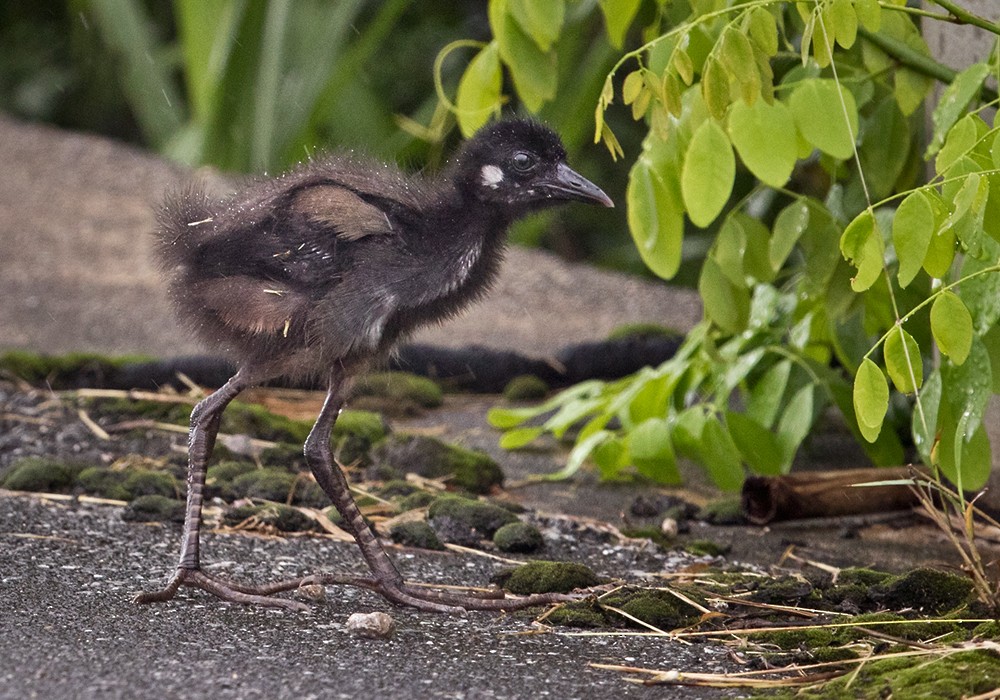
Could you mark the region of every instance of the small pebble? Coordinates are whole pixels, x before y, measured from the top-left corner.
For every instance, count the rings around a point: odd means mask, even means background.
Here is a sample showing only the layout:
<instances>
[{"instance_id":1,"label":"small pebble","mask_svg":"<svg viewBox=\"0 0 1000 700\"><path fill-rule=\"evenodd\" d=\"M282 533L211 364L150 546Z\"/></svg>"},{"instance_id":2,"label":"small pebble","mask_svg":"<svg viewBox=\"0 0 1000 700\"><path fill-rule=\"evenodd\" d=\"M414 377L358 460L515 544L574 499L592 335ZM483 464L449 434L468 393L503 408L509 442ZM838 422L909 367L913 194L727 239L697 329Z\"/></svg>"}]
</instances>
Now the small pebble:
<instances>
[{"instance_id":1,"label":"small pebble","mask_svg":"<svg viewBox=\"0 0 1000 700\"><path fill-rule=\"evenodd\" d=\"M389 638L395 630L395 622L391 616L383 612L374 612L370 613L353 613L348 619L346 625L348 631L353 635L371 638Z\"/></svg>"},{"instance_id":2,"label":"small pebble","mask_svg":"<svg viewBox=\"0 0 1000 700\"><path fill-rule=\"evenodd\" d=\"M679 526L677 520L673 518L665 518L662 522L660 527L661 531L666 537L671 538L676 537L679 531Z\"/></svg>"},{"instance_id":3,"label":"small pebble","mask_svg":"<svg viewBox=\"0 0 1000 700\"><path fill-rule=\"evenodd\" d=\"M324 586L317 584L307 584L301 586L295 590L295 596L300 599L310 602L324 602L326 598L326 590Z\"/></svg>"}]
</instances>

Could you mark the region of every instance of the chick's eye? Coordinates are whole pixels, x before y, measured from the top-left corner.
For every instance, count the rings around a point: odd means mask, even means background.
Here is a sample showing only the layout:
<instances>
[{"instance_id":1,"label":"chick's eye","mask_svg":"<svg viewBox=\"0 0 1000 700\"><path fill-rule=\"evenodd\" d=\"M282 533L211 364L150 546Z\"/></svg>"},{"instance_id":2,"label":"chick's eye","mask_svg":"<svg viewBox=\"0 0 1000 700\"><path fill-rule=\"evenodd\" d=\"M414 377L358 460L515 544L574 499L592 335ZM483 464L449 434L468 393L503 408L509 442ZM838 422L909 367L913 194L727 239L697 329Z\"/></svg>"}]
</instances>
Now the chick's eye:
<instances>
[{"instance_id":1,"label":"chick's eye","mask_svg":"<svg viewBox=\"0 0 1000 700\"><path fill-rule=\"evenodd\" d=\"M522 152L518 152L513 156L512 161L515 169L522 172L526 172L532 169L535 165L535 158L528 153Z\"/></svg>"}]
</instances>

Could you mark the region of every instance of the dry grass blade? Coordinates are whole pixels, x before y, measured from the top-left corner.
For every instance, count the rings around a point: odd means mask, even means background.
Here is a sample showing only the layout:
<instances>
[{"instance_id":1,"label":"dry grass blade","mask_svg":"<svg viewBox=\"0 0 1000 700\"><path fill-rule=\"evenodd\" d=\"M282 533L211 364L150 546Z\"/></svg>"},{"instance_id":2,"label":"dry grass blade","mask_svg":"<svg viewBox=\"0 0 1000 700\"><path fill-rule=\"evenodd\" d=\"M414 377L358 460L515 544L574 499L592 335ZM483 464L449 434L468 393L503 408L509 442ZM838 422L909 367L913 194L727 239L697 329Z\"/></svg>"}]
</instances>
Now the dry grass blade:
<instances>
[{"instance_id":1,"label":"dry grass blade","mask_svg":"<svg viewBox=\"0 0 1000 700\"><path fill-rule=\"evenodd\" d=\"M721 602L733 605L763 609L795 615L810 619L814 618L819 615L837 615L848 616L848 613L846 613L793 606L764 603L745 599L733 596L716 596L709 599L710 602Z\"/></svg>"},{"instance_id":2,"label":"dry grass blade","mask_svg":"<svg viewBox=\"0 0 1000 700\"><path fill-rule=\"evenodd\" d=\"M193 405L197 403L198 399L194 397L173 393L132 390L89 389L84 388L61 393L67 396L85 398L122 398L134 400L142 400L166 403L175 403Z\"/></svg>"},{"instance_id":3,"label":"dry grass blade","mask_svg":"<svg viewBox=\"0 0 1000 700\"><path fill-rule=\"evenodd\" d=\"M475 555L513 565L522 565L526 563L525 561L508 558L504 557L480 550L451 543L444 543L445 548L452 551Z\"/></svg>"},{"instance_id":4,"label":"dry grass blade","mask_svg":"<svg viewBox=\"0 0 1000 700\"><path fill-rule=\"evenodd\" d=\"M591 663L591 667L606 670L635 674L646 677L628 679L646 685L679 685L720 688L753 688L758 689L787 688L818 683L840 676L842 672L831 672L777 679L748 677L737 674L692 673L673 670L667 671L620 665Z\"/></svg>"},{"instance_id":5,"label":"dry grass blade","mask_svg":"<svg viewBox=\"0 0 1000 700\"><path fill-rule=\"evenodd\" d=\"M94 421L85 410L81 408L78 411L78 416L81 422L99 439L105 441L111 440L110 434Z\"/></svg>"},{"instance_id":6,"label":"dry grass blade","mask_svg":"<svg viewBox=\"0 0 1000 700\"><path fill-rule=\"evenodd\" d=\"M639 625L648 629L659 636L666 636L670 637L674 636L673 634L662 630L659 628L636 617L619 608L605 604L599 604L601 608L615 613Z\"/></svg>"}]
</instances>

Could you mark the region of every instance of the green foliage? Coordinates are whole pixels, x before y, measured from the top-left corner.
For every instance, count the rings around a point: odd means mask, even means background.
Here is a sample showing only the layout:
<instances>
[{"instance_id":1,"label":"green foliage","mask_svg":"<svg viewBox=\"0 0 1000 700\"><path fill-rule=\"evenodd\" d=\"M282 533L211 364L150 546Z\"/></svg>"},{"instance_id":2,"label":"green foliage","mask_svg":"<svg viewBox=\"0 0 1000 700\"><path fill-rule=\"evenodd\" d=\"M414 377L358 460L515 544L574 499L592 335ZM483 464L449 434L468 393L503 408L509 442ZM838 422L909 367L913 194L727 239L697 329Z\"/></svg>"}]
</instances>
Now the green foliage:
<instances>
[{"instance_id":1,"label":"green foliage","mask_svg":"<svg viewBox=\"0 0 1000 700\"><path fill-rule=\"evenodd\" d=\"M766 475L786 472L819 414L835 406L876 464L902 462L907 439L898 433L899 421L912 411L912 439L918 455L966 488L979 488L988 476L990 448L981 419L994 382L993 359L1000 360L1000 303L1000 136L979 111L981 98L998 103L987 82L998 75L998 53L955 73L934 61L905 2L864 0L757 1L688 0L661 6L654 16L635 11L635 3L600 3L612 47L640 38L627 26L642 22L641 43L620 53L597 99L594 136L615 157L633 158L626 196L628 225L640 256L654 274L670 279L680 271L692 224L711 236L697 282L706 315L671 361L616 382L585 382L531 409L495 409L489 414L506 447L519 448L545 432L575 442L562 478L590 459L607 479L632 472L666 483L678 481L677 458L694 458L723 488L739 488L745 468ZM530 112L561 95L562 85L526 84L524 63L503 48L519 26L538 61L557 62L567 33L538 35L533 20L513 10L515 3L493 1L489 10L503 70L511 71L514 90ZM640 149L628 155L610 127L618 100L647 131ZM936 79L947 83L927 136L921 108ZM1000 28L976 17L978 24L1000 35ZM610 20L611 5L621 12L621 23ZM927 178L921 157L933 166ZM509 98L492 94L492 105Z\"/></svg>"}]
</instances>

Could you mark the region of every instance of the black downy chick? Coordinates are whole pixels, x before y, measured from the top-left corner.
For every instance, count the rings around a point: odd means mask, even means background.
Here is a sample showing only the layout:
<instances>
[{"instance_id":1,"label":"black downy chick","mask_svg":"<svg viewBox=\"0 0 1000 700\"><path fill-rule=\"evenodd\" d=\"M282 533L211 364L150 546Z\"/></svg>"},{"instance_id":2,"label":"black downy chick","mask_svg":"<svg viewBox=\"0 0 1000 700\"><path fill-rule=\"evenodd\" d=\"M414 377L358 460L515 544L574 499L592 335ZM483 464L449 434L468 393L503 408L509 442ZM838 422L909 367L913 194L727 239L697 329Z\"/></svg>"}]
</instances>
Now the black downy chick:
<instances>
[{"instance_id":1,"label":"black downy chick","mask_svg":"<svg viewBox=\"0 0 1000 700\"><path fill-rule=\"evenodd\" d=\"M407 585L360 514L330 450L330 433L345 400L351 378L385 355L399 338L422 325L447 319L486 293L500 268L508 225L531 212L571 200L614 206L603 191L568 167L562 141L549 129L531 121L505 120L484 128L465 144L448 171L438 179L407 175L388 165L342 155L309 163L277 179L262 179L221 203L198 191L187 191L169 200L159 213L159 256L170 277L170 293L183 319L204 339L230 355L240 368L227 383L196 406L191 414L186 515L178 569L164 590L137 595L136 602L165 601L182 585L201 588L225 600L301 609L303 604L270 595L309 583L342 583L370 587L394 603L449 613L461 609L513 609L560 599L552 593L509 600L500 591L479 597L458 595ZM372 571L370 576L319 575L254 587L219 579L200 570L199 533L205 474L223 410L243 389L279 377L324 379L329 387L325 403L304 445L305 457L317 481L335 505Z\"/></svg>"}]
</instances>

